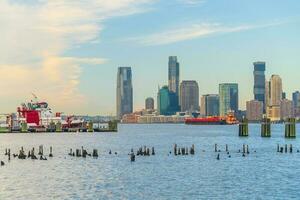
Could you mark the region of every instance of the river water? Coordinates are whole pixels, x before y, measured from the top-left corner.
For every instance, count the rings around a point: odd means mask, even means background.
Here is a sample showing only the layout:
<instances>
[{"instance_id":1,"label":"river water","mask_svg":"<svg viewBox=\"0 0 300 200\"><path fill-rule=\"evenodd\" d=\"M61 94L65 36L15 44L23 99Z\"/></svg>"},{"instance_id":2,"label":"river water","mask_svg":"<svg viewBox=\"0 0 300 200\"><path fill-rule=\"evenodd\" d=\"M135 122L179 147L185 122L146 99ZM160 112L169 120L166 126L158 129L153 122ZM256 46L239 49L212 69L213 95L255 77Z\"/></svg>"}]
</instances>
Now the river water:
<instances>
[{"instance_id":1,"label":"river water","mask_svg":"<svg viewBox=\"0 0 300 200\"><path fill-rule=\"evenodd\" d=\"M272 125L272 138L260 138L260 125L249 125L249 137L245 138L238 137L238 126L189 126L181 124L162 125L119 125L119 133L56 133L34 134L0 134L0 160L5 161L5 166L0 167L0 199L101 199L300 199L300 154L296 152L300 147L300 139L284 139L284 125ZM37 150L39 145L44 145L46 154L49 154L49 147L52 146L54 156L46 161L34 160L19 160L13 158L9 163L4 155L5 148L11 148L12 153L16 153L23 146L26 152L33 147ZM156 155L148 157L137 157L136 162L131 163L128 154L131 148L136 149L144 145L150 147L155 146ZM98 149L100 155L98 159L88 158L76 158L68 156L69 148L80 149L82 145L90 152L94 149ZM180 146L189 147L194 143L196 152L194 156L179 156L169 155L175 142ZM277 153L277 144L293 144L294 153ZM244 157L238 151L244 143L249 145L250 154ZM216 142L220 150L220 160L216 160L217 154L213 149ZM228 144L231 158L225 153L225 144ZM112 150L113 154L109 155L108 150Z\"/></svg>"}]
</instances>

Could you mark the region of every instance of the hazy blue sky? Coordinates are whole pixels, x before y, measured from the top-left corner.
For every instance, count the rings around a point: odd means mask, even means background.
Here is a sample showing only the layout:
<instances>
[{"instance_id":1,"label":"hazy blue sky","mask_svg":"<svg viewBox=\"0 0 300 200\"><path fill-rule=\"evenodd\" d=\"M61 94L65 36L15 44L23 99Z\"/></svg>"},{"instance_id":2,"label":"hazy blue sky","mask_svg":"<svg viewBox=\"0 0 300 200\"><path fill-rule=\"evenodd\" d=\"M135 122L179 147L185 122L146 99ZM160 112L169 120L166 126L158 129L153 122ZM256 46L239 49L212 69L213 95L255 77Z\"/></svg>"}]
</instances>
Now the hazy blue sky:
<instances>
[{"instance_id":1,"label":"hazy blue sky","mask_svg":"<svg viewBox=\"0 0 300 200\"><path fill-rule=\"evenodd\" d=\"M34 92L42 100L47 100L55 111L63 111L67 113L88 114L115 114L116 75L118 66L131 66L133 71L134 99L134 109L141 109L144 105L144 99L150 96L156 98L158 85L167 84L167 69L168 56L176 54L180 63L181 80L197 80L200 88L200 94L217 93L219 82L238 82L240 90L240 104L243 109L246 101L253 98L253 61L267 61L267 79L272 74L279 74L283 80L283 87L289 98L294 90L300 89L300 12L300 0L294 0L103 0L32 0L28 1L14 0L1 0L0 5L0 66L1 84L0 113L14 112L20 103L31 98L30 93Z\"/></svg>"}]
</instances>

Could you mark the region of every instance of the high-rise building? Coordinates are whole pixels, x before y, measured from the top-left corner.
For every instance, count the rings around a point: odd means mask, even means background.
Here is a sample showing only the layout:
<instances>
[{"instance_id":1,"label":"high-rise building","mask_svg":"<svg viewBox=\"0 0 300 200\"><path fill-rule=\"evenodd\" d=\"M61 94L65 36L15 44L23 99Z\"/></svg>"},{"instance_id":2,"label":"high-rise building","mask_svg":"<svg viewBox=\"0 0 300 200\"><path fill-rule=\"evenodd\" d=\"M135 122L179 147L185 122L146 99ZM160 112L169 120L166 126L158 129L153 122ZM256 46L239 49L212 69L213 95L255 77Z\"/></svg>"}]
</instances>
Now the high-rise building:
<instances>
[{"instance_id":1,"label":"high-rise building","mask_svg":"<svg viewBox=\"0 0 300 200\"><path fill-rule=\"evenodd\" d=\"M268 97L267 95L268 100L267 115L272 121L279 121L281 118L280 113L281 115L281 111L280 107L282 98L282 82L281 78L277 75L272 75L270 80L268 90L269 88Z\"/></svg>"},{"instance_id":2,"label":"high-rise building","mask_svg":"<svg viewBox=\"0 0 300 200\"><path fill-rule=\"evenodd\" d=\"M160 87L158 92L157 99L157 110L160 115L170 115L177 114L175 113L179 110L178 106L178 102L177 104L176 99L177 98L175 93L169 90L168 86L163 86L161 89Z\"/></svg>"},{"instance_id":3,"label":"high-rise building","mask_svg":"<svg viewBox=\"0 0 300 200\"><path fill-rule=\"evenodd\" d=\"M253 63L254 67L254 73L253 71L254 77L254 100L260 101L264 103L262 104L265 105L265 74L266 66L265 62L255 62Z\"/></svg>"},{"instance_id":4,"label":"high-rise building","mask_svg":"<svg viewBox=\"0 0 300 200\"><path fill-rule=\"evenodd\" d=\"M293 101L294 113L296 117L299 117L300 115L300 92L298 91L297 91L293 93L292 96Z\"/></svg>"},{"instance_id":5,"label":"high-rise building","mask_svg":"<svg viewBox=\"0 0 300 200\"><path fill-rule=\"evenodd\" d=\"M191 113L195 111L199 111L199 87L197 82L195 81L182 81L180 87L180 103L181 111L183 112L187 112Z\"/></svg>"},{"instance_id":6,"label":"high-rise building","mask_svg":"<svg viewBox=\"0 0 300 200\"><path fill-rule=\"evenodd\" d=\"M281 120L286 120L287 118L294 117L293 106L293 101L287 99L283 99L281 102L280 106L280 110Z\"/></svg>"},{"instance_id":7,"label":"high-rise building","mask_svg":"<svg viewBox=\"0 0 300 200\"><path fill-rule=\"evenodd\" d=\"M120 119L122 118L124 114L132 113L133 111L133 95L132 78L132 74L131 67L120 67L118 68L117 79L117 102L116 100L117 106L117 118Z\"/></svg>"},{"instance_id":8,"label":"high-rise building","mask_svg":"<svg viewBox=\"0 0 300 200\"><path fill-rule=\"evenodd\" d=\"M282 87L282 79L277 75L272 75L270 81L270 104L273 105L280 105L281 99L282 101L282 92L283 94Z\"/></svg>"},{"instance_id":9,"label":"high-rise building","mask_svg":"<svg viewBox=\"0 0 300 200\"><path fill-rule=\"evenodd\" d=\"M174 94L171 95L174 96L171 101L173 101L170 103L179 109L175 111L180 111L179 100L179 91L180 75L180 71L179 63L176 56L169 56L168 69L168 87L170 92ZM175 97L174 95L175 93Z\"/></svg>"},{"instance_id":10,"label":"high-rise building","mask_svg":"<svg viewBox=\"0 0 300 200\"><path fill-rule=\"evenodd\" d=\"M252 101L247 101L246 104L246 115L248 120L253 121L260 121L262 119L263 115L263 103L262 101L254 100L250 100Z\"/></svg>"},{"instance_id":11,"label":"high-rise building","mask_svg":"<svg viewBox=\"0 0 300 200\"><path fill-rule=\"evenodd\" d=\"M145 104L145 109L148 110L154 110L154 99L152 97L148 97L147 99L146 97Z\"/></svg>"},{"instance_id":12,"label":"high-rise building","mask_svg":"<svg viewBox=\"0 0 300 200\"><path fill-rule=\"evenodd\" d=\"M179 81L180 83L179 62L177 60L177 56L171 56L169 57L168 68L168 81L169 91L174 92L178 97L179 95Z\"/></svg>"},{"instance_id":13,"label":"high-rise building","mask_svg":"<svg viewBox=\"0 0 300 200\"><path fill-rule=\"evenodd\" d=\"M208 95L203 95L201 98L201 115L206 116L219 116L219 95L215 94L206 94Z\"/></svg>"},{"instance_id":14,"label":"high-rise building","mask_svg":"<svg viewBox=\"0 0 300 200\"><path fill-rule=\"evenodd\" d=\"M270 83L271 82L267 81L265 83L265 107L264 105L265 109L265 114L268 106L269 106L270 102Z\"/></svg>"},{"instance_id":15,"label":"high-rise building","mask_svg":"<svg viewBox=\"0 0 300 200\"><path fill-rule=\"evenodd\" d=\"M237 112L239 107L238 100L239 102L238 89L238 84L234 83L224 83L219 85L219 112L221 116L223 116L227 115L229 111Z\"/></svg>"}]
</instances>

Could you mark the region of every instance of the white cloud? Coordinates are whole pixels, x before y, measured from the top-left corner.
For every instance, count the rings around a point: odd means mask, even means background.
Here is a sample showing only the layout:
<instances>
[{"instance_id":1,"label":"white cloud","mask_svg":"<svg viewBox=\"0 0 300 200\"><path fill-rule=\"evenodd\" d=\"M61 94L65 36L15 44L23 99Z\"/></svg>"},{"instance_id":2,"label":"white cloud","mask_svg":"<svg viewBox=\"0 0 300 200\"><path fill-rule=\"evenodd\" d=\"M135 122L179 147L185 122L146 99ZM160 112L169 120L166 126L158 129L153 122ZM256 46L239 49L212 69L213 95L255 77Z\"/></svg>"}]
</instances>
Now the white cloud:
<instances>
[{"instance_id":1,"label":"white cloud","mask_svg":"<svg viewBox=\"0 0 300 200\"><path fill-rule=\"evenodd\" d=\"M224 26L220 24L216 23L212 23L192 24L188 26L178 27L173 28L165 31L163 31L149 35L139 37L129 38L130 41L135 41L140 44L147 46L164 45L199 38L205 37L217 34L228 33L243 31L260 28L278 25L282 22L275 22L277 23L272 23L261 25L252 25L230 26Z\"/></svg>"},{"instance_id":2,"label":"white cloud","mask_svg":"<svg viewBox=\"0 0 300 200\"><path fill-rule=\"evenodd\" d=\"M180 2L187 5L193 6L201 4L205 2L205 0L177 0Z\"/></svg>"},{"instance_id":3,"label":"white cloud","mask_svg":"<svg viewBox=\"0 0 300 200\"><path fill-rule=\"evenodd\" d=\"M0 73L2 85L0 83L0 98L18 98L31 92L35 92L39 96L49 99L50 103L57 105L66 111L75 111L80 112L76 103L80 102L83 103L84 97L78 89L82 69L82 65L98 65L104 63L106 59L93 58L64 57L66 51L86 42L100 41L99 35L103 29L103 24L107 18L133 14L145 11L144 5L151 0L57 0L38 0L29 2L2 0L0 4Z\"/></svg>"}]
</instances>

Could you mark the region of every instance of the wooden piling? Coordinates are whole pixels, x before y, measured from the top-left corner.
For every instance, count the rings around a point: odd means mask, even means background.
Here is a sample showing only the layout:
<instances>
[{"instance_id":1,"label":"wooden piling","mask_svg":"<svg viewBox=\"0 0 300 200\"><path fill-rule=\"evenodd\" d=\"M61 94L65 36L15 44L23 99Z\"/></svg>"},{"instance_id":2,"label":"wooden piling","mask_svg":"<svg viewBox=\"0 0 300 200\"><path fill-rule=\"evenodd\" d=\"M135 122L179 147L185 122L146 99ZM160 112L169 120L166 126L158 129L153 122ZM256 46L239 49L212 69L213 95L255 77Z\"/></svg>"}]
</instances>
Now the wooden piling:
<instances>
[{"instance_id":1,"label":"wooden piling","mask_svg":"<svg viewBox=\"0 0 300 200\"><path fill-rule=\"evenodd\" d=\"M239 124L239 136L242 137L247 137L248 135L248 119L244 118L243 118L241 122Z\"/></svg>"},{"instance_id":2,"label":"wooden piling","mask_svg":"<svg viewBox=\"0 0 300 200\"><path fill-rule=\"evenodd\" d=\"M294 118L288 118L285 123L285 138L296 138L296 119Z\"/></svg>"},{"instance_id":3,"label":"wooden piling","mask_svg":"<svg viewBox=\"0 0 300 200\"><path fill-rule=\"evenodd\" d=\"M271 137L271 120L268 118L264 117L261 124L261 137Z\"/></svg>"}]
</instances>

